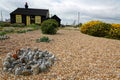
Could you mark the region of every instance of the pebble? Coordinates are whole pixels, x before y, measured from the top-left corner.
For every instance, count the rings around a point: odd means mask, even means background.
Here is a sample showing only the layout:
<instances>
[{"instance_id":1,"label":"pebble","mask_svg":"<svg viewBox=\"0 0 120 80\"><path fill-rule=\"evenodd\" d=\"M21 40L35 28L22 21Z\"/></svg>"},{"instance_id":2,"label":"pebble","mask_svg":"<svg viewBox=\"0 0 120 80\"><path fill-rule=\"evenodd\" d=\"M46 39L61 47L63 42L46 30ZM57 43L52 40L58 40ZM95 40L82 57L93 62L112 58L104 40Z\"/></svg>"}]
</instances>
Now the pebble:
<instances>
[{"instance_id":1,"label":"pebble","mask_svg":"<svg viewBox=\"0 0 120 80\"><path fill-rule=\"evenodd\" d=\"M55 60L55 56L50 52L50 54L47 50L43 51L39 50L41 49L35 48L34 48L33 52L32 49L28 48L26 49L22 48L18 50L17 53L11 54L13 53L8 53L6 56L6 57L3 62L3 71L17 75L22 75L27 76L32 74L35 75L39 74L40 72L44 72L48 70L48 68L49 68L53 65Z\"/></svg>"},{"instance_id":2,"label":"pebble","mask_svg":"<svg viewBox=\"0 0 120 80\"><path fill-rule=\"evenodd\" d=\"M34 75L39 74L40 70L39 68L39 64L35 64L37 65L32 66L32 70Z\"/></svg>"}]
</instances>

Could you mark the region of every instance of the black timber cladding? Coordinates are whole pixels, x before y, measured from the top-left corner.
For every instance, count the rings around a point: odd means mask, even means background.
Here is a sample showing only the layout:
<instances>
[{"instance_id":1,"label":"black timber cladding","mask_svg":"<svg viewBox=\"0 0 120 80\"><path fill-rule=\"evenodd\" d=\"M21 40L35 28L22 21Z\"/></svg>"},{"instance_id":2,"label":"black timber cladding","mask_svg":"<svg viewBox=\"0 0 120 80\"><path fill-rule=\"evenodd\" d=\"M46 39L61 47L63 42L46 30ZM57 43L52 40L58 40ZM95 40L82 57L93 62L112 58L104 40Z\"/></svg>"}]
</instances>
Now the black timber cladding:
<instances>
[{"instance_id":1,"label":"black timber cladding","mask_svg":"<svg viewBox=\"0 0 120 80\"><path fill-rule=\"evenodd\" d=\"M22 23L26 24L26 16L32 16L30 17L34 16L32 17L37 16L41 16L41 22L42 22L48 18L49 18L49 10L47 9L38 9L26 8L28 9L24 8L17 8L17 9L10 13L10 18L11 16L10 20L11 18L11 23L16 23L16 17L14 16L18 15L22 15ZM31 22L34 23L34 21Z\"/></svg>"}]
</instances>

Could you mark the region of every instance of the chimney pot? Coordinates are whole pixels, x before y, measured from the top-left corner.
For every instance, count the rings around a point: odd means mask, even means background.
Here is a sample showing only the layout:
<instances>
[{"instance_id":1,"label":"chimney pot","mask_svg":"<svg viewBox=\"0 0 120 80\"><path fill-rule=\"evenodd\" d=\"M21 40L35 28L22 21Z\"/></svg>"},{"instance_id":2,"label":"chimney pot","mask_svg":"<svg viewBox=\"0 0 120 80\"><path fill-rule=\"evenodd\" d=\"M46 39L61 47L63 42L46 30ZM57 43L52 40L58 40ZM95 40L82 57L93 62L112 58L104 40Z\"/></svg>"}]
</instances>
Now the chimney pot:
<instances>
[{"instance_id":1,"label":"chimney pot","mask_svg":"<svg viewBox=\"0 0 120 80\"><path fill-rule=\"evenodd\" d=\"M26 9L28 9L28 5L26 1L25 8Z\"/></svg>"}]
</instances>

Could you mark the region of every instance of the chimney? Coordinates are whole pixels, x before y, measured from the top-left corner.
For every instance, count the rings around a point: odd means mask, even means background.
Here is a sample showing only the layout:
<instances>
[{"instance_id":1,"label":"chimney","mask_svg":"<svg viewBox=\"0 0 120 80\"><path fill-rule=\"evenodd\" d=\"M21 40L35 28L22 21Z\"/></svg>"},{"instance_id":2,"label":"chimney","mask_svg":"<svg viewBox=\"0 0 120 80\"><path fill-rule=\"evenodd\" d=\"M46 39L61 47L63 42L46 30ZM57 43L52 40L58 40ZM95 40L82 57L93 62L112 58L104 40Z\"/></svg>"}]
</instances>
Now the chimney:
<instances>
[{"instance_id":1,"label":"chimney","mask_svg":"<svg viewBox=\"0 0 120 80\"><path fill-rule=\"evenodd\" d=\"M26 9L28 9L28 5L26 1L25 8Z\"/></svg>"}]
</instances>

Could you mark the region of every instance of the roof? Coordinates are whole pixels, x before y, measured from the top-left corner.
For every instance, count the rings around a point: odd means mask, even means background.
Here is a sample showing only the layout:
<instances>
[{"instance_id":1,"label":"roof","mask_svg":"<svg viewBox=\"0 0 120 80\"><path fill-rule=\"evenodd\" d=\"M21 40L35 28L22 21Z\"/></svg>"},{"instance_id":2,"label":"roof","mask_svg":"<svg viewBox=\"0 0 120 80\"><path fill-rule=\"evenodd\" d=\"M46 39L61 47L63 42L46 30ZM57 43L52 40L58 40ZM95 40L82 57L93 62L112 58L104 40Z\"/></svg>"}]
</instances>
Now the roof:
<instances>
[{"instance_id":1,"label":"roof","mask_svg":"<svg viewBox=\"0 0 120 80\"><path fill-rule=\"evenodd\" d=\"M55 15L50 18L55 19L57 19L61 21L61 19L56 15Z\"/></svg>"},{"instance_id":2,"label":"roof","mask_svg":"<svg viewBox=\"0 0 120 80\"><path fill-rule=\"evenodd\" d=\"M29 15L39 15L44 16L48 15L49 11L48 9L37 9L27 8L29 9L23 8L17 8L16 10L10 13L11 14L16 14Z\"/></svg>"}]
</instances>

